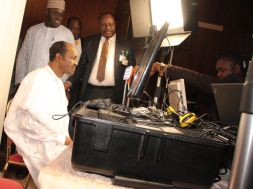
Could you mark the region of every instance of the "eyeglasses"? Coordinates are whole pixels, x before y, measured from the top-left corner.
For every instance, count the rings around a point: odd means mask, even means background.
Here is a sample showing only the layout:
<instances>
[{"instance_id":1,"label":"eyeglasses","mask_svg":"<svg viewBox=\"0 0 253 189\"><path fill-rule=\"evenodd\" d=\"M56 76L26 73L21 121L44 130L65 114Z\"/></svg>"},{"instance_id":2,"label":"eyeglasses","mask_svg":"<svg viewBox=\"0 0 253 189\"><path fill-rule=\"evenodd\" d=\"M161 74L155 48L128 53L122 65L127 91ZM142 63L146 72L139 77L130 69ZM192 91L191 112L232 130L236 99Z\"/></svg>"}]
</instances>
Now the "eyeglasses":
<instances>
[{"instance_id":1,"label":"eyeglasses","mask_svg":"<svg viewBox=\"0 0 253 189\"><path fill-rule=\"evenodd\" d=\"M109 23L107 24L101 24L100 26L103 28L108 28L106 27L110 28L114 27L115 23Z\"/></svg>"}]
</instances>

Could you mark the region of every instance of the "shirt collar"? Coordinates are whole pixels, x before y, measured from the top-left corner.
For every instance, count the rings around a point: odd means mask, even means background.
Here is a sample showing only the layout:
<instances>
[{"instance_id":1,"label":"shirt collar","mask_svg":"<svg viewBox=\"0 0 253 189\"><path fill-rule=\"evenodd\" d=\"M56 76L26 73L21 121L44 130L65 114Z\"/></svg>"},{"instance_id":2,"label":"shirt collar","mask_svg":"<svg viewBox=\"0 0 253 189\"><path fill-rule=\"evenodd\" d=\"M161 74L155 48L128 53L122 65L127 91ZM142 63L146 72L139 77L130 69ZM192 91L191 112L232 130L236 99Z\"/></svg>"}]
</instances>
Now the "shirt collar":
<instances>
[{"instance_id":1,"label":"shirt collar","mask_svg":"<svg viewBox=\"0 0 253 189\"><path fill-rule=\"evenodd\" d=\"M49 72L54 78L58 80L59 79L60 79L54 72L50 66L48 65L46 65L46 67Z\"/></svg>"},{"instance_id":2,"label":"shirt collar","mask_svg":"<svg viewBox=\"0 0 253 189\"><path fill-rule=\"evenodd\" d=\"M110 38L108 39L109 41L114 42L116 41L116 34L115 34ZM104 41L107 39L103 36L101 36L101 40Z\"/></svg>"},{"instance_id":3,"label":"shirt collar","mask_svg":"<svg viewBox=\"0 0 253 189\"><path fill-rule=\"evenodd\" d=\"M61 25L59 25L59 26L55 28L46 26L46 25L45 21L43 25L46 29L51 29L52 30L57 29L61 27Z\"/></svg>"}]
</instances>

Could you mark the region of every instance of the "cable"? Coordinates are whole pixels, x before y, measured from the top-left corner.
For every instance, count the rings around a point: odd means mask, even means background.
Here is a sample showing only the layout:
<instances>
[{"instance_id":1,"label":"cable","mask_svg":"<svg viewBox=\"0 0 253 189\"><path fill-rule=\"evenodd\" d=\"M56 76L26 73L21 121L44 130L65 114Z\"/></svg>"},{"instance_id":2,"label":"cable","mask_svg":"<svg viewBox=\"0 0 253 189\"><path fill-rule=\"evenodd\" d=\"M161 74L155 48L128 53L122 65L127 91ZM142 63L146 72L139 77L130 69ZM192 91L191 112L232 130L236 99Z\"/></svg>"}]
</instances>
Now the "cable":
<instances>
[{"instance_id":1,"label":"cable","mask_svg":"<svg viewBox=\"0 0 253 189\"><path fill-rule=\"evenodd\" d=\"M235 146L236 142L236 138L237 132L232 131L231 133L229 130L230 128L234 128L233 126L229 126L223 127L214 122L208 122L202 121L201 126L201 131L199 135L200 138L210 138L223 143L228 144Z\"/></svg>"},{"instance_id":2,"label":"cable","mask_svg":"<svg viewBox=\"0 0 253 189\"><path fill-rule=\"evenodd\" d=\"M172 47L171 50L171 54L169 62L169 66L173 65L172 64L172 61L174 53L174 47Z\"/></svg>"},{"instance_id":3,"label":"cable","mask_svg":"<svg viewBox=\"0 0 253 189\"><path fill-rule=\"evenodd\" d=\"M75 104L73 108L66 114L61 114L57 115L59 114L52 115L52 119L57 120L59 120L68 115L72 114L74 111L75 109L76 111L76 107L80 105L85 105L86 106L88 102L89 101L85 102L79 101L79 102Z\"/></svg>"},{"instance_id":4,"label":"cable","mask_svg":"<svg viewBox=\"0 0 253 189\"><path fill-rule=\"evenodd\" d=\"M179 108L179 104L181 104L183 108L183 111L187 111L187 109L184 105L183 103L183 99L182 92L178 90L175 90L168 88L170 90L167 95L167 98L169 98L169 95L172 93L176 94L175 95L178 99L177 106L177 110ZM179 93L181 95L176 95Z\"/></svg>"}]
</instances>

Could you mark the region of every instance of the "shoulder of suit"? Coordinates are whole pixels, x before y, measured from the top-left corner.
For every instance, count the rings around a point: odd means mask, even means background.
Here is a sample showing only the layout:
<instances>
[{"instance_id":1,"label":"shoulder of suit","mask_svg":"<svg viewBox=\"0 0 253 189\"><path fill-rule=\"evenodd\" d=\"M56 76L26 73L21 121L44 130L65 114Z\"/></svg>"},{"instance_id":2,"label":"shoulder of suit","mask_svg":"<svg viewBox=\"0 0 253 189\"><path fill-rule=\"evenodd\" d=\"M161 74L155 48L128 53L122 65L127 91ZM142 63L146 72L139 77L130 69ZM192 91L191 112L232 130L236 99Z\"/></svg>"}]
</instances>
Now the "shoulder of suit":
<instances>
[{"instance_id":1,"label":"shoulder of suit","mask_svg":"<svg viewBox=\"0 0 253 189\"><path fill-rule=\"evenodd\" d=\"M85 45L83 46L89 46L95 43L95 44L99 43L101 36L102 35L92 35L87 37L86 37L83 44Z\"/></svg>"},{"instance_id":2,"label":"shoulder of suit","mask_svg":"<svg viewBox=\"0 0 253 189\"><path fill-rule=\"evenodd\" d=\"M130 44L130 42L125 39L123 39L117 35L116 36L116 42L122 44L122 45L126 45L129 46Z\"/></svg>"},{"instance_id":3,"label":"shoulder of suit","mask_svg":"<svg viewBox=\"0 0 253 189\"><path fill-rule=\"evenodd\" d=\"M100 40L101 36L101 34L94 34L96 35L92 35L85 38L85 41L91 41L96 40Z\"/></svg>"}]
</instances>

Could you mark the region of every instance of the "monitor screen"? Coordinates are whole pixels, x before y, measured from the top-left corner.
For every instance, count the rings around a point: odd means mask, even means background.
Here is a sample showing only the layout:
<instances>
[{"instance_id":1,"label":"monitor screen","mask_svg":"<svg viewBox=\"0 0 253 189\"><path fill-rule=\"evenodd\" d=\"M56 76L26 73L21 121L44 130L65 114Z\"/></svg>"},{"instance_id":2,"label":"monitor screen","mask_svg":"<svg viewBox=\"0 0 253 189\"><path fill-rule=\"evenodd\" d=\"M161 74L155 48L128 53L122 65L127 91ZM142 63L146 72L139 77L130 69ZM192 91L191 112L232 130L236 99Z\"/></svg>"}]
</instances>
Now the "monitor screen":
<instances>
[{"instance_id":1,"label":"monitor screen","mask_svg":"<svg viewBox=\"0 0 253 189\"><path fill-rule=\"evenodd\" d=\"M215 84L211 84L216 104L218 112L219 120L223 122L224 123L234 125L239 125L240 120L240 116L241 114L239 110L240 105L240 101L242 93L243 83L217 83Z\"/></svg>"},{"instance_id":2,"label":"monitor screen","mask_svg":"<svg viewBox=\"0 0 253 189\"><path fill-rule=\"evenodd\" d=\"M133 81L130 88L128 95L129 97L140 98L146 83L149 77L152 65L155 57L160 47L162 42L166 35L168 31L169 24L168 23L164 23L164 24L162 27L152 39L148 45L148 46L143 57L138 69L135 75L134 76Z\"/></svg>"}]
</instances>

